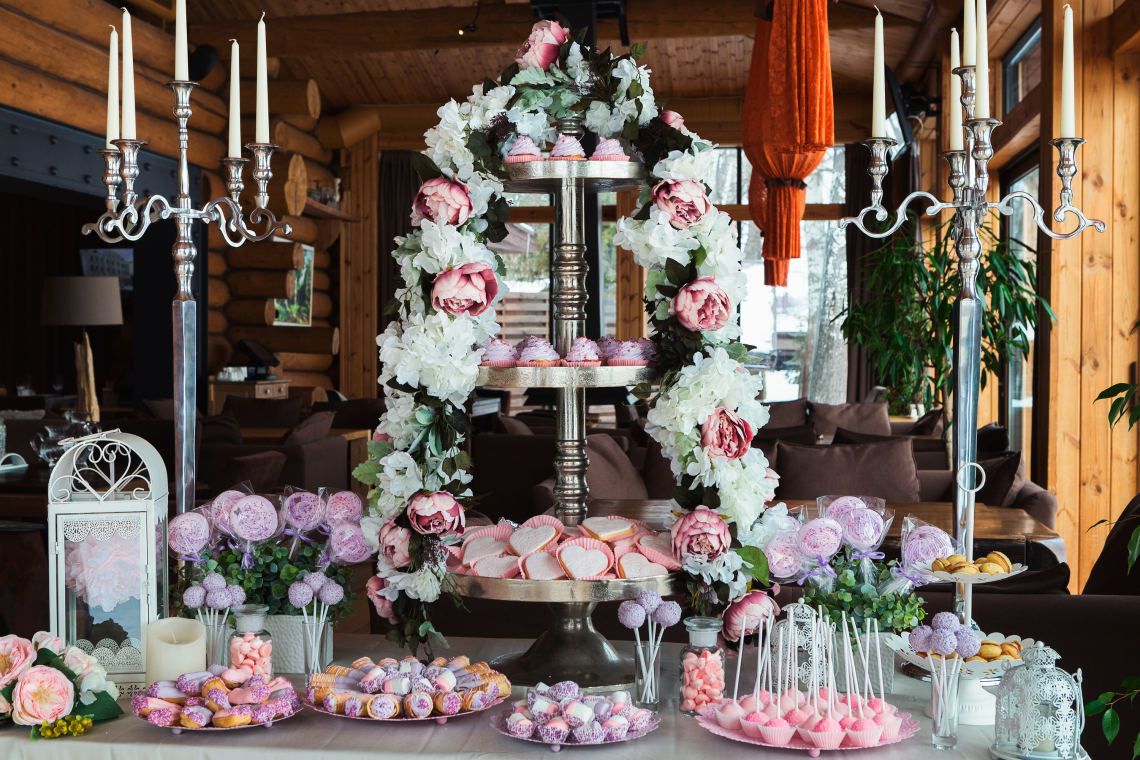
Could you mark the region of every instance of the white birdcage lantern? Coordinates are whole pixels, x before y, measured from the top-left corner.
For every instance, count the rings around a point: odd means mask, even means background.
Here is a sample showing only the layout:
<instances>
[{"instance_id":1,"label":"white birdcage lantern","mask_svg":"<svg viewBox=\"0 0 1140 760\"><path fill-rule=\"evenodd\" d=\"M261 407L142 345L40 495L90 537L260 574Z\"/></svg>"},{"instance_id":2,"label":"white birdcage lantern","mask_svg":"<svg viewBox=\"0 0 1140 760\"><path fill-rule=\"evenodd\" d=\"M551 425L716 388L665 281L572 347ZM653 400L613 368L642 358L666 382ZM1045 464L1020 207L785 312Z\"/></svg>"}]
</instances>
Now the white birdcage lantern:
<instances>
[{"instance_id":1,"label":"white birdcage lantern","mask_svg":"<svg viewBox=\"0 0 1140 760\"><path fill-rule=\"evenodd\" d=\"M796 646L795 680L804 685L809 685L814 661L818 669L823 667L826 648L826 636L811 624L818 617L815 610L801 599L799 602L786 604L783 609L786 617L775 624L772 637L772 650L773 662L786 662L790 659L786 647ZM792 680L785 675L786 681Z\"/></svg>"},{"instance_id":2,"label":"white birdcage lantern","mask_svg":"<svg viewBox=\"0 0 1140 760\"><path fill-rule=\"evenodd\" d=\"M64 441L69 447L51 471L48 506L50 623L53 634L93 655L128 698L145 685L146 628L152 621L167 614L167 567L166 534L168 487L166 468L156 449L140 437L115 431Z\"/></svg>"},{"instance_id":3,"label":"white birdcage lantern","mask_svg":"<svg viewBox=\"0 0 1140 760\"><path fill-rule=\"evenodd\" d=\"M1081 688L1081 673L1079 668L1075 678L1055 665L1060 656L1056 651L1038 642L1034 646L1022 652L1021 657L1023 664L1008 668L1002 678L997 694L995 729L995 741L991 746L991 756L999 760L1035 760L1039 758L1057 758L1064 760L1089 758L1079 743L1085 722L1084 706Z\"/></svg>"}]
</instances>

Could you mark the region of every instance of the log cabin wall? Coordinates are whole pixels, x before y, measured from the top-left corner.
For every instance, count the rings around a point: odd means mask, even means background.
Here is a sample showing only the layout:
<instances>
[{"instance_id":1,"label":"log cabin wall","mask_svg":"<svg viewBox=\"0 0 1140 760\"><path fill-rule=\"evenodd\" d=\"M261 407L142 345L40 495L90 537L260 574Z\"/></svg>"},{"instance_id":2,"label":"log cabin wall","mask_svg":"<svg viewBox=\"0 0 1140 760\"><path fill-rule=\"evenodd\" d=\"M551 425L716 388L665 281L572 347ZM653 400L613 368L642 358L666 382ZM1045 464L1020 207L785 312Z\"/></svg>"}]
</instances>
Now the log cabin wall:
<instances>
[{"instance_id":1,"label":"log cabin wall","mask_svg":"<svg viewBox=\"0 0 1140 760\"><path fill-rule=\"evenodd\" d=\"M308 197L308 189L332 186L337 178L333 154L313 133L320 117L321 95L314 80L288 81L270 81L271 140L281 148L274 156L269 209L293 225L289 240L314 246L312 327L274 327L273 298L291 296L300 245L265 242L229 249L215 228L210 230L208 250L199 252L199 266L208 271L206 356L211 375L230 362L237 340L254 337L276 353L282 361L279 374L297 387L336 388L340 370L334 359L339 345L338 241L342 225L354 218ZM101 0L2 0L0 10L0 103L100 135L105 129L108 25L121 26L121 11ZM173 95L165 83L173 77L173 36L136 15L133 22L138 133L156 153L177 157L177 125L172 113ZM217 168L225 151L224 135L228 122L228 66L220 60L192 94L189 145L189 163L203 167L203 198L212 198L227 194ZM253 113L254 81L243 82L242 112ZM255 184L247 173L242 206L250 210ZM254 131L253 119L243 119L243 134L249 139ZM269 74L276 78L281 62L270 58ZM253 59L243 57L243 71L253 72Z\"/></svg>"}]
</instances>

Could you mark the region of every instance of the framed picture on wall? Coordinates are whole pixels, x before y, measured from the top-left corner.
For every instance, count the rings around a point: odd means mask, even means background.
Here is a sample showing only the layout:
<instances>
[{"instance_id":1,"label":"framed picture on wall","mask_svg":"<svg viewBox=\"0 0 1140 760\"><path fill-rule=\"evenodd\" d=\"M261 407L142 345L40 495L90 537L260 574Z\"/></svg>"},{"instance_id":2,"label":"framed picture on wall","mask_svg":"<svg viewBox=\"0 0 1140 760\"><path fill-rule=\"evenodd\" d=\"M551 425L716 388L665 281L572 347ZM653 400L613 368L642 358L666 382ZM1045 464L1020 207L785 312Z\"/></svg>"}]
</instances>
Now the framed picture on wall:
<instances>
[{"instance_id":1,"label":"framed picture on wall","mask_svg":"<svg viewBox=\"0 0 1140 760\"><path fill-rule=\"evenodd\" d=\"M307 245L303 245L304 258L302 267L293 271L294 283L294 289L292 298L275 298L276 313L273 325L298 326L310 326L312 315L312 293L314 258L314 247Z\"/></svg>"}]
</instances>

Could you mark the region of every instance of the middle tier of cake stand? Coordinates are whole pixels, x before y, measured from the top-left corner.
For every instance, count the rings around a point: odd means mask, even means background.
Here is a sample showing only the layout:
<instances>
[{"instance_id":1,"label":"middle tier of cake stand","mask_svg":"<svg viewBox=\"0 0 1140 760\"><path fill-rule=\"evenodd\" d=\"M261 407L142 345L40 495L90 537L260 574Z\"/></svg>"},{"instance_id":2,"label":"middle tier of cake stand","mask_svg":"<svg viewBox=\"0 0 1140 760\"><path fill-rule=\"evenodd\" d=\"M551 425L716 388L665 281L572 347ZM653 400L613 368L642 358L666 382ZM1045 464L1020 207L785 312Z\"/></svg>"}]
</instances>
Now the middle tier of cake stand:
<instances>
[{"instance_id":1,"label":"middle tier of cake stand","mask_svg":"<svg viewBox=\"0 0 1140 760\"><path fill-rule=\"evenodd\" d=\"M514 685L533 686L540 682L550 684L566 680L575 681L585 692L607 692L617 689L632 689L635 678L635 665L632 657L621 654L593 627L592 614L599 602L635 599L642 591L651 590L665 596L682 592L685 587L685 576L679 572L668 575L645 578L584 581L546 581L491 578L467 575L451 575L459 594L465 597L517 602L546 603L554 615L553 624L524 652L516 652L496 658L491 664L494 669L505 674Z\"/></svg>"}]
</instances>

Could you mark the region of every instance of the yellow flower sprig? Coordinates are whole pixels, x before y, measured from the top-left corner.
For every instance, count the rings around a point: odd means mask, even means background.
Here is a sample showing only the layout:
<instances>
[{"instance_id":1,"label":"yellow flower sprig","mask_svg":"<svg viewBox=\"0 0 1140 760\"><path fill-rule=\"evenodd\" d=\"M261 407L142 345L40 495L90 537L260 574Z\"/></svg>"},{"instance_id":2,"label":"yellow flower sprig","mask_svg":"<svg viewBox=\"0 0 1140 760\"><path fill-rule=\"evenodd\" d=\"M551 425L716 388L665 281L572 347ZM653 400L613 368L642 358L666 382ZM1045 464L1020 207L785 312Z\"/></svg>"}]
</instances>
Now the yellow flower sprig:
<instances>
[{"instance_id":1,"label":"yellow flower sprig","mask_svg":"<svg viewBox=\"0 0 1140 760\"><path fill-rule=\"evenodd\" d=\"M43 721L37 730L40 737L47 739L70 735L75 736L81 735L90 729L93 724L91 717L83 716L66 716L53 722Z\"/></svg>"}]
</instances>

